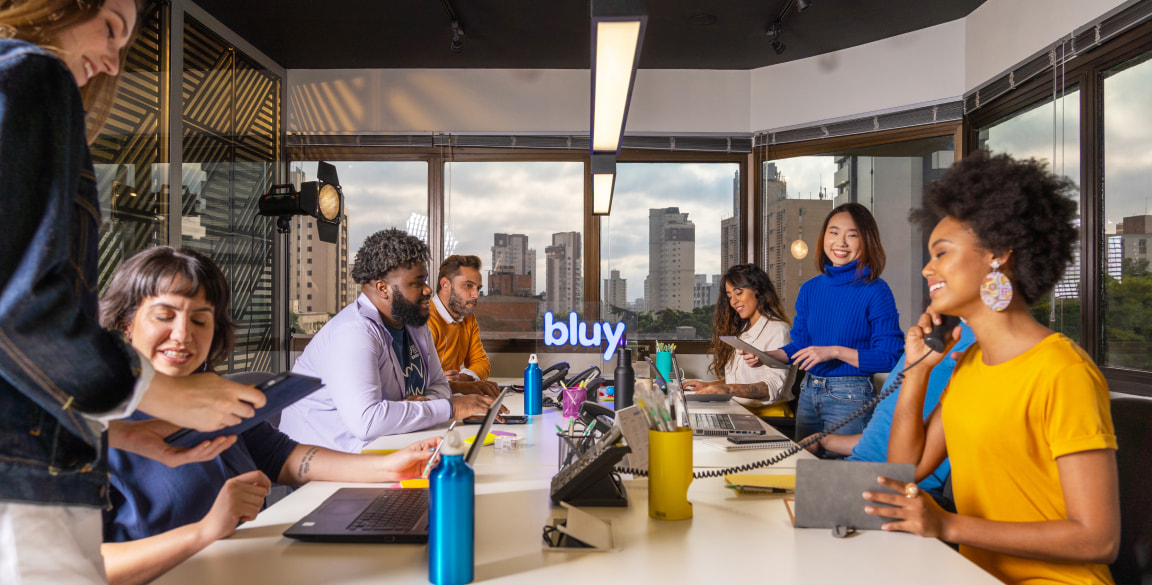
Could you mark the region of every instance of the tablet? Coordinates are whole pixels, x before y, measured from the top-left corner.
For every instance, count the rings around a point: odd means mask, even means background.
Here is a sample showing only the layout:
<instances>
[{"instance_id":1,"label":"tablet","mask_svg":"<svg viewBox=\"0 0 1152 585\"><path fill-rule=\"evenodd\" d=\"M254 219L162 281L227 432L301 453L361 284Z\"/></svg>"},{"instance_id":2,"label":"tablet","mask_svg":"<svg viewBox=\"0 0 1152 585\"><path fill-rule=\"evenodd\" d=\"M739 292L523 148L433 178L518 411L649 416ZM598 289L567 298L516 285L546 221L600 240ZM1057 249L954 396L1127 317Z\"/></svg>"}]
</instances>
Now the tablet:
<instances>
[{"instance_id":1,"label":"tablet","mask_svg":"<svg viewBox=\"0 0 1152 585\"><path fill-rule=\"evenodd\" d=\"M321 379L288 372L284 372L254 387L263 391L266 397L266 404L255 411L254 416L243 420L238 424L212 432L202 432L187 428L176 431L164 439L166 443L179 447L192 447L219 436L239 434L255 426L300 399L310 394L323 386Z\"/></svg>"},{"instance_id":2,"label":"tablet","mask_svg":"<svg viewBox=\"0 0 1152 585\"><path fill-rule=\"evenodd\" d=\"M756 356L764 366L781 369L790 369L791 366L775 359L771 357L763 351L756 348L735 336L722 336L718 338L723 342L735 348Z\"/></svg>"}]
</instances>

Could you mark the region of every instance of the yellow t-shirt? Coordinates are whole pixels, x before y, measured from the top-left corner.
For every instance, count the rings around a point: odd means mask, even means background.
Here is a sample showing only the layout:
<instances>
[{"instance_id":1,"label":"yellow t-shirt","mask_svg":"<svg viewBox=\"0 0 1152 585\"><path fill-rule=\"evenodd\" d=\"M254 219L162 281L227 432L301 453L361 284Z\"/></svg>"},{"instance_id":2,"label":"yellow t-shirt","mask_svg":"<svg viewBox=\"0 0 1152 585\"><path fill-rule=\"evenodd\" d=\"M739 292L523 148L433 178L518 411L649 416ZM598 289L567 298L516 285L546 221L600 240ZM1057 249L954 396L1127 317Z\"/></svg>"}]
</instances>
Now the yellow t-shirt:
<instances>
[{"instance_id":1,"label":"yellow t-shirt","mask_svg":"<svg viewBox=\"0 0 1152 585\"><path fill-rule=\"evenodd\" d=\"M963 515L1005 522L1034 522L1067 518L1056 460L1061 455L1091 450L1117 447L1111 419L1108 388L1100 372L1082 349L1062 334L1052 334L1022 355L997 366L984 365L978 342L965 353L941 399L943 423L953 474L953 487L957 511ZM961 545L961 553L997 577L1009 583L1113 583L1107 565L1060 563L1023 558Z\"/></svg>"}]
</instances>

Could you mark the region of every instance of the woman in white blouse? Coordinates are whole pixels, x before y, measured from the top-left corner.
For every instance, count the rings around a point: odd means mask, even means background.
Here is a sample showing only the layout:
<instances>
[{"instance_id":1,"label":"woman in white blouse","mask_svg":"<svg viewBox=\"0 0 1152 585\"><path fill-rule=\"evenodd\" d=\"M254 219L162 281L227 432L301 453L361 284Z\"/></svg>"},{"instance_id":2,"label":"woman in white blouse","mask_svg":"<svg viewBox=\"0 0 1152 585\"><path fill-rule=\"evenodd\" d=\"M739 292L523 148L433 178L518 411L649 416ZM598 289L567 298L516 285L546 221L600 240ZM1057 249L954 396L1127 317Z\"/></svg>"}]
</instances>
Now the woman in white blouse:
<instances>
[{"instance_id":1,"label":"woman in white blouse","mask_svg":"<svg viewBox=\"0 0 1152 585\"><path fill-rule=\"evenodd\" d=\"M786 403L792 399L788 370L764 367L748 367L743 358L743 353L720 341L720 336L737 336L754 347L766 351L776 349L790 343L790 326L777 292L767 274L753 263L732 266L723 277L726 300L717 301L713 323L713 335L709 352L714 356L708 371L719 379L712 381L689 380L684 383L685 388L700 393L731 394L760 416L792 416Z\"/></svg>"}]
</instances>

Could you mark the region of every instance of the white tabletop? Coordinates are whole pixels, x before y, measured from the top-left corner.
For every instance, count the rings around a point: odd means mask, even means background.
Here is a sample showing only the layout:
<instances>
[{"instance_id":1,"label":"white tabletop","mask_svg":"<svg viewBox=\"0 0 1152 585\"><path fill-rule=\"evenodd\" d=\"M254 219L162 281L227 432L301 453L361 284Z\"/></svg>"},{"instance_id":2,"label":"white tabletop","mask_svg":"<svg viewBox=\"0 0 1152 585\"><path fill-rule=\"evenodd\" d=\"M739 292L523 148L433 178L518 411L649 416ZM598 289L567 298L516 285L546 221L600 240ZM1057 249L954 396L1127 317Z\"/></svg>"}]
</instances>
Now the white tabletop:
<instances>
[{"instance_id":1,"label":"white tabletop","mask_svg":"<svg viewBox=\"0 0 1152 585\"><path fill-rule=\"evenodd\" d=\"M778 583L818 584L841 583L892 585L898 583L980 584L999 582L941 542L907 534L865 531L846 539L835 539L827 529L793 529L782 496L739 494L723 487L723 479L694 480L687 494L694 507L693 519L676 522L652 520L647 515L647 479L638 478L625 481L631 505L626 508L583 508L594 515L614 522L622 545L619 552L543 552L541 529L552 516L566 516L566 510L550 505L550 480L557 470L556 425L565 422L558 410L548 408L529 425L500 425L493 428L525 436L526 448L520 451L501 451L485 446L476 463L476 582L511 583L577 583L586 581L692 583L730 582L739 577ZM260 514L256 520L240 527L232 537L215 543L155 582L165 584L198 585L271 583L285 585L397 583L427 583L427 545L306 544L283 537L281 533L339 488L358 484L312 482ZM762 459L779 451L769 450L725 452L695 440L693 457L696 467L727 466ZM376 440L372 448L396 448L426 436L443 434L442 428ZM791 473L795 457L811 457L804 452L771 469ZM522 412L521 394L507 397L511 412ZM740 407L711 403L698 408L722 411ZM473 436L479 425L456 426Z\"/></svg>"}]
</instances>

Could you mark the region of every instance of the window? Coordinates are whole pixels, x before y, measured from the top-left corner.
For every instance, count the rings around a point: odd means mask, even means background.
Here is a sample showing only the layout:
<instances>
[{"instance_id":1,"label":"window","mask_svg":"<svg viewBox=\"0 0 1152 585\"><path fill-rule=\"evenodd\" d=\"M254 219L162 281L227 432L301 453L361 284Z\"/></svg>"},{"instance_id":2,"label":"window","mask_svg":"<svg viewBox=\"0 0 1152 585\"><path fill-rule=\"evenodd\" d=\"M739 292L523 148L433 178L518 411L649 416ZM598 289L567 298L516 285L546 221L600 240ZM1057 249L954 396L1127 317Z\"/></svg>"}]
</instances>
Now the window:
<instances>
[{"instance_id":1,"label":"window","mask_svg":"<svg viewBox=\"0 0 1152 585\"><path fill-rule=\"evenodd\" d=\"M795 316L795 302L802 283L819 274L814 260L824 220L833 207L855 201L868 208L876 219L887 260L881 277L892 290L900 316L901 329L906 329L915 323L927 305L927 289L921 271L927 261L926 234L907 220L908 209L921 206L924 186L947 171L955 160L954 138L949 135L893 143L769 161L763 164L760 213L762 265L773 282L790 319Z\"/></svg>"},{"instance_id":2,"label":"window","mask_svg":"<svg viewBox=\"0 0 1152 585\"><path fill-rule=\"evenodd\" d=\"M1103 255L1103 349L1101 365L1152 371L1152 282L1147 245L1152 229L1152 208L1149 203L1149 186L1152 182L1152 161L1147 155L1152 149L1152 106L1148 99L1152 92L1152 53L1146 53L1103 73L1103 204L1105 251Z\"/></svg>"},{"instance_id":3,"label":"window","mask_svg":"<svg viewBox=\"0 0 1152 585\"><path fill-rule=\"evenodd\" d=\"M1079 127L1080 113L1080 91L1073 87L1054 100L1051 95L1029 106L978 130L978 146L994 153L1007 153L1018 159L1034 158L1046 161L1053 172L1064 175L1079 185L1081 175ZM1080 302L1082 286L1079 246L1076 255L1062 279L1048 297L1040 300L1032 307L1032 314L1038 321L1078 342L1081 342Z\"/></svg>"},{"instance_id":4,"label":"window","mask_svg":"<svg viewBox=\"0 0 1152 585\"><path fill-rule=\"evenodd\" d=\"M475 312L483 339L538 338L538 320L548 311L555 313L584 312L584 233L584 166L582 162L550 161L500 161L496 162L448 162L444 164L444 202L445 212L444 255L458 254L477 255L482 259L483 294ZM433 279L439 267L430 267Z\"/></svg>"}]
</instances>

